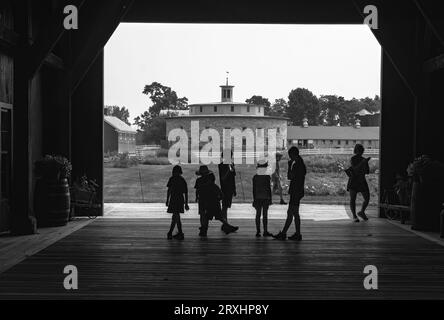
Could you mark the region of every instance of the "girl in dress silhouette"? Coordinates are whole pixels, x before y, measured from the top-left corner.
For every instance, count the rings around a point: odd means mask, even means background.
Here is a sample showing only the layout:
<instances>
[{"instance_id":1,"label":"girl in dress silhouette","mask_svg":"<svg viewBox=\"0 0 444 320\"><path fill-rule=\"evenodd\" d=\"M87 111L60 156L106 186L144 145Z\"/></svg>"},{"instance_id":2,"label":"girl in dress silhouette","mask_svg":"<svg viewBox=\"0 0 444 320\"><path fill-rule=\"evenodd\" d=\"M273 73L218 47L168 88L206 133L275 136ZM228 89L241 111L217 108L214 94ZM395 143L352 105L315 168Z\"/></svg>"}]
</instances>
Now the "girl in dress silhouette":
<instances>
[{"instance_id":1,"label":"girl in dress silhouette","mask_svg":"<svg viewBox=\"0 0 444 320\"><path fill-rule=\"evenodd\" d=\"M184 240L184 235L182 228L180 214L184 213L184 209L188 211L189 210L188 201L188 189L187 184L185 180L182 176L182 169L179 165L173 166L172 175L167 184L168 189L167 194L166 206L168 207L167 212L172 214L172 219L170 229L167 235L167 239L171 239ZM177 224L178 233L173 236L172 233Z\"/></svg>"}]
</instances>

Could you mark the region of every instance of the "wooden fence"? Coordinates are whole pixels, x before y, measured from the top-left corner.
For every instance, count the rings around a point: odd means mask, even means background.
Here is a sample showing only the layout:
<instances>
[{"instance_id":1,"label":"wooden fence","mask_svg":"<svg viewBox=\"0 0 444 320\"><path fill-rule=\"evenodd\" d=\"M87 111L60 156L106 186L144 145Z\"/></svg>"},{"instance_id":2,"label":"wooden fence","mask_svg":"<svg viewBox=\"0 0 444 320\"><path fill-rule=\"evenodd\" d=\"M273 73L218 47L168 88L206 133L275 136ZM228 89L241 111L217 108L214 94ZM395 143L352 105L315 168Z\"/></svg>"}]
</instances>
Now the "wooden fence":
<instances>
[{"instance_id":1,"label":"wooden fence","mask_svg":"<svg viewBox=\"0 0 444 320\"><path fill-rule=\"evenodd\" d=\"M321 149L300 149L300 154L303 155L352 155L354 149L352 148L323 148ZM379 149L366 149L364 154L373 155L379 155Z\"/></svg>"},{"instance_id":2,"label":"wooden fence","mask_svg":"<svg viewBox=\"0 0 444 320\"><path fill-rule=\"evenodd\" d=\"M162 148L158 145L136 145L135 154L133 155L140 159L148 156L156 156L158 150L159 150Z\"/></svg>"}]
</instances>

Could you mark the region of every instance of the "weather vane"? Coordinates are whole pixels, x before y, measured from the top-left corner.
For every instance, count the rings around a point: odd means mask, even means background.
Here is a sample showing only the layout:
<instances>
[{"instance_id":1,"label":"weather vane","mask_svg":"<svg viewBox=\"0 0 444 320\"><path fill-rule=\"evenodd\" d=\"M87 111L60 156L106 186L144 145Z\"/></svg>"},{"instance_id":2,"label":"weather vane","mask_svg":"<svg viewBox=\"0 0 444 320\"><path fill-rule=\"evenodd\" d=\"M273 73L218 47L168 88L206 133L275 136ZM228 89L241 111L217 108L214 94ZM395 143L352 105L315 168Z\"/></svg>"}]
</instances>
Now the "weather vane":
<instances>
[{"instance_id":1,"label":"weather vane","mask_svg":"<svg viewBox=\"0 0 444 320\"><path fill-rule=\"evenodd\" d=\"M226 71L226 76L227 74L226 81L226 85L228 85L228 77L229 73L230 72Z\"/></svg>"}]
</instances>

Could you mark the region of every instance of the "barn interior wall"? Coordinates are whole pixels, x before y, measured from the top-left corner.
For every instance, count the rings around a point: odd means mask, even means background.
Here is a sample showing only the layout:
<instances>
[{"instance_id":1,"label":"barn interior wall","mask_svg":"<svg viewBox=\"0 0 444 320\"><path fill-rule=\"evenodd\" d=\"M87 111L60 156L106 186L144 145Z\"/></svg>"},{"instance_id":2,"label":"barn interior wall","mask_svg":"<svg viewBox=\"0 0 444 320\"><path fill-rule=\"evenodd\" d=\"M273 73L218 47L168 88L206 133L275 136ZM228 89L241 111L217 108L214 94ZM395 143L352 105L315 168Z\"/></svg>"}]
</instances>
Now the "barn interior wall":
<instances>
[{"instance_id":1,"label":"barn interior wall","mask_svg":"<svg viewBox=\"0 0 444 320\"><path fill-rule=\"evenodd\" d=\"M392 187L395 182L395 174L401 170L405 170L413 158L415 147L413 143L414 131L414 103L411 94L392 64L384 53L382 59L382 78L381 91L382 99L380 137L380 191Z\"/></svg>"},{"instance_id":2,"label":"barn interior wall","mask_svg":"<svg viewBox=\"0 0 444 320\"><path fill-rule=\"evenodd\" d=\"M430 74L430 87L428 104L422 106L421 112L426 112L427 116L424 120L425 122L421 124L421 127L426 128L426 137L422 143L425 145L423 152L440 161L444 161L444 118L443 95L444 69L440 69Z\"/></svg>"},{"instance_id":3,"label":"barn interior wall","mask_svg":"<svg viewBox=\"0 0 444 320\"><path fill-rule=\"evenodd\" d=\"M103 84L103 75L104 63L102 51L96 59L83 80L72 95L71 124L72 129L71 136L71 144L73 172L73 180L86 174L88 178L96 180L100 186L103 186L103 107L104 103ZM98 190L99 201L102 202L102 190ZM103 213L100 210L99 214Z\"/></svg>"}]
</instances>

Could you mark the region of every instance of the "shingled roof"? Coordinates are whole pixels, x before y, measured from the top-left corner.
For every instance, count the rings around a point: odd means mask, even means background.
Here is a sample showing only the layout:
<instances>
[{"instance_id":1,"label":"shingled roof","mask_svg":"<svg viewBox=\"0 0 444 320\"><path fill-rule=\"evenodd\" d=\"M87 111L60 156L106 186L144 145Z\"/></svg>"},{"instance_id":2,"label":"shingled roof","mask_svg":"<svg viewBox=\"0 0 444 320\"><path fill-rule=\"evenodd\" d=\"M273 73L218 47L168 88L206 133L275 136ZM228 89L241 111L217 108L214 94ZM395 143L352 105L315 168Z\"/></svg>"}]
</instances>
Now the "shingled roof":
<instances>
[{"instance_id":1,"label":"shingled roof","mask_svg":"<svg viewBox=\"0 0 444 320\"><path fill-rule=\"evenodd\" d=\"M113 116L106 116L105 114L104 119L104 121L120 132L129 133L137 133L137 130L128 125L124 122L118 118Z\"/></svg>"},{"instance_id":2,"label":"shingled roof","mask_svg":"<svg viewBox=\"0 0 444 320\"><path fill-rule=\"evenodd\" d=\"M379 127L364 127L356 128L352 126L343 127L333 126L310 126L305 128L300 126L289 126L287 129L287 139L292 140L318 140L322 139L329 140L379 140Z\"/></svg>"}]
</instances>

